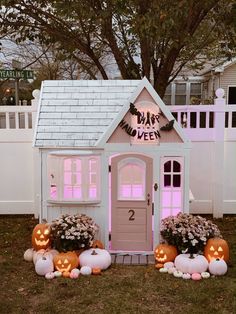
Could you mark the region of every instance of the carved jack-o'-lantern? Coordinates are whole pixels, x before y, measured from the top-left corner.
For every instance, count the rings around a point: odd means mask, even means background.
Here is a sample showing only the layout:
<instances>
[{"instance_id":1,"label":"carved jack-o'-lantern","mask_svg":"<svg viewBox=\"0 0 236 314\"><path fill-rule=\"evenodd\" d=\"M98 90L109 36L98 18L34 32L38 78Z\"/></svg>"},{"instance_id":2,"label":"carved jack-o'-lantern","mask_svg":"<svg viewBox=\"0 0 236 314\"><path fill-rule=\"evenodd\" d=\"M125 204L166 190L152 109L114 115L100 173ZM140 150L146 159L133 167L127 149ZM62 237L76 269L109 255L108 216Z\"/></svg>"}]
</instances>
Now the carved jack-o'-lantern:
<instances>
[{"instance_id":1,"label":"carved jack-o'-lantern","mask_svg":"<svg viewBox=\"0 0 236 314\"><path fill-rule=\"evenodd\" d=\"M64 253L60 253L55 256L53 260L55 268L59 271L63 273L64 272L69 272L73 269L78 267L79 264L78 259L78 258L75 252L72 252L71 251Z\"/></svg>"},{"instance_id":2,"label":"carved jack-o'-lantern","mask_svg":"<svg viewBox=\"0 0 236 314\"><path fill-rule=\"evenodd\" d=\"M163 264L167 262L173 262L178 253L176 247L171 245L165 244L159 244L155 249L154 254L156 259L158 263L162 263Z\"/></svg>"},{"instance_id":3,"label":"carved jack-o'-lantern","mask_svg":"<svg viewBox=\"0 0 236 314\"><path fill-rule=\"evenodd\" d=\"M206 245L204 249L204 254L208 261L209 262L210 262L214 259L222 259L227 262L229 259L229 248L227 243L224 239L218 238L212 238L208 240Z\"/></svg>"},{"instance_id":4,"label":"carved jack-o'-lantern","mask_svg":"<svg viewBox=\"0 0 236 314\"><path fill-rule=\"evenodd\" d=\"M32 244L33 248L37 251L41 249L47 249L50 245L50 226L47 224L37 224L33 230L32 235Z\"/></svg>"}]
</instances>

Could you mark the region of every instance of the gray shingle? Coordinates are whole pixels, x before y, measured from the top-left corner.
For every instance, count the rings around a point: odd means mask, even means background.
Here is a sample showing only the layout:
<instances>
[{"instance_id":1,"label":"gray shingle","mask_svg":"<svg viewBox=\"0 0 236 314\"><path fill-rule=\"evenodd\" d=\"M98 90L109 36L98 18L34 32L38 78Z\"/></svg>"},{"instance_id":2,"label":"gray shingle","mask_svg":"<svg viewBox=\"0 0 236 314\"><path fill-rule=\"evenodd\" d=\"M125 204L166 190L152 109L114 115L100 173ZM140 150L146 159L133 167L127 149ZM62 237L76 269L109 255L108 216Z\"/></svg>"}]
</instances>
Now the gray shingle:
<instances>
[{"instance_id":1,"label":"gray shingle","mask_svg":"<svg viewBox=\"0 0 236 314\"><path fill-rule=\"evenodd\" d=\"M40 106L39 117L38 123L36 127L36 137L35 146L42 147L87 147L94 146L111 124L114 118L131 96L136 89L140 82L139 80L103 80L85 81L79 80L77 81L44 81Z\"/></svg>"}]
</instances>

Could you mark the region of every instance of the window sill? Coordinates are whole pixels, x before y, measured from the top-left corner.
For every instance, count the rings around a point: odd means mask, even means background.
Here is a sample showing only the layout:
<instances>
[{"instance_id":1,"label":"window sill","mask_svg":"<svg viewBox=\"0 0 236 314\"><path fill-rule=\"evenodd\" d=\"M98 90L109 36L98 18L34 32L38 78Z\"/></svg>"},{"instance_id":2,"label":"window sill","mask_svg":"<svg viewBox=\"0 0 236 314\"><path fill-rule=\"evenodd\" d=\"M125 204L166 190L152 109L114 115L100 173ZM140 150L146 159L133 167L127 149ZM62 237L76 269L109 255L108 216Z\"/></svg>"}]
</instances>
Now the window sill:
<instances>
[{"instance_id":1,"label":"window sill","mask_svg":"<svg viewBox=\"0 0 236 314\"><path fill-rule=\"evenodd\" d=\"M58 205L56 204L63 205L95 205L100 204L101 201L99 200L91 201L93 200L89 201L81 201L73 200L69 201L61 200L47 200L48 205L49 204L53 204Z\"/></svg>"}]
</instances>

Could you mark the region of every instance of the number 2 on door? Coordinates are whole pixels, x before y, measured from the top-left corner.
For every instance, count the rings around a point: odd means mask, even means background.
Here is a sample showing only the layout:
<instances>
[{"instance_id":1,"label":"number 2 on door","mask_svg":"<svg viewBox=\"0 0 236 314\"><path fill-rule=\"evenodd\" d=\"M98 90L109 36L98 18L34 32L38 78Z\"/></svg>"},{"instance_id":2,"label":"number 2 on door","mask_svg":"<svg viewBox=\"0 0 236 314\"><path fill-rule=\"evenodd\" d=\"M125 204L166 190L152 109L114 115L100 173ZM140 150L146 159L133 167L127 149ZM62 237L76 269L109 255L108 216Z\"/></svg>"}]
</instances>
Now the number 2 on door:
<instances>
[{"instance_id":1,"label":"number 2 on door","mask_svg":"<svg viewBox=\"0 0 236 314\"><path fill-rule=\"evenodd\" d=\"M129 221L134 221L135 219L134 214L135 216L135 211L131 209L127 212L130 214L129 219Z\"/></svg>"}]
</instances>

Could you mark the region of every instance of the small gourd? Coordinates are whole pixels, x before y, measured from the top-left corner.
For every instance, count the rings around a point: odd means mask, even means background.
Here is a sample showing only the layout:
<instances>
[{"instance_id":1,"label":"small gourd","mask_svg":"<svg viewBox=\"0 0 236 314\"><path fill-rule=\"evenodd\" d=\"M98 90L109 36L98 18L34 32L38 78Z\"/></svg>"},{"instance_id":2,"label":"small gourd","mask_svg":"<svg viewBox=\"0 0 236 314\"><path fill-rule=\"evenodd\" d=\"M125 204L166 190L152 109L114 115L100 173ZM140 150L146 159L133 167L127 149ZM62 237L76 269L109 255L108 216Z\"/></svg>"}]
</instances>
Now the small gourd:
<instances>
[{"instance_id":1,"label":"small gourd","mask_svg":"<svg viewBox=\"0 0 236 314\"><path fill-rule=\"evenodd\" d=\"M191 276L192 280L193 280L197 281L202 279L202 278L201 274L197 273L193 273Z\"/></svg>"},{"instance_id":2,"label":"small gourd","mask_svg":"<svg viewBox=\"0 0 236 314\"><path fill-rule=\"evenodd\" d=\"M92 271L92 268L89 266L82 266L80 270L80 273L83 275L88 276L86 275L91 275Z\"/></svg>"}]
</instances>

